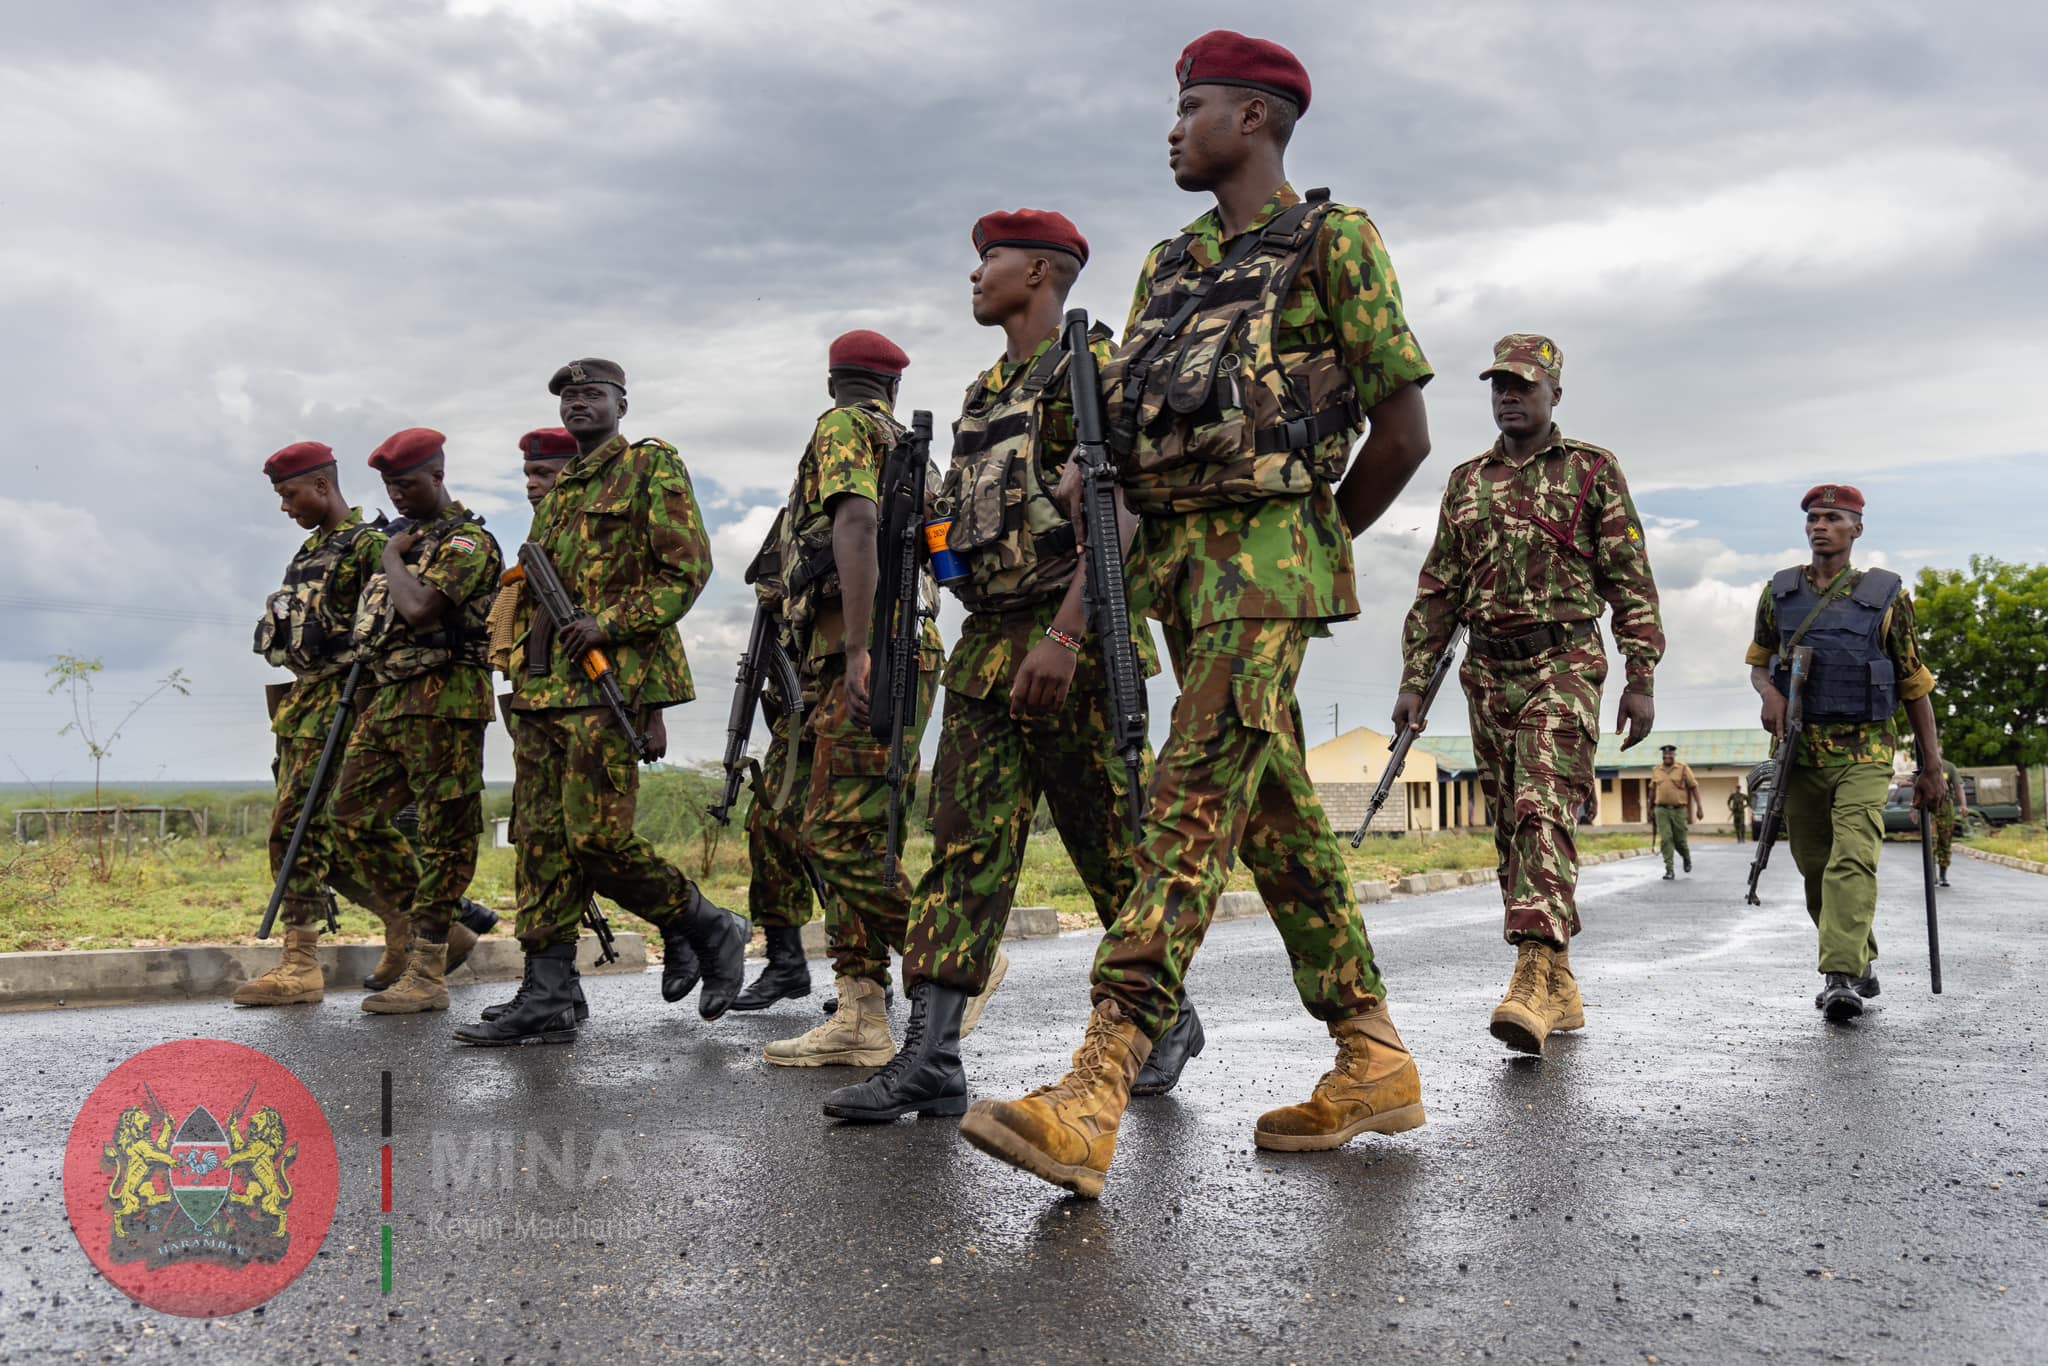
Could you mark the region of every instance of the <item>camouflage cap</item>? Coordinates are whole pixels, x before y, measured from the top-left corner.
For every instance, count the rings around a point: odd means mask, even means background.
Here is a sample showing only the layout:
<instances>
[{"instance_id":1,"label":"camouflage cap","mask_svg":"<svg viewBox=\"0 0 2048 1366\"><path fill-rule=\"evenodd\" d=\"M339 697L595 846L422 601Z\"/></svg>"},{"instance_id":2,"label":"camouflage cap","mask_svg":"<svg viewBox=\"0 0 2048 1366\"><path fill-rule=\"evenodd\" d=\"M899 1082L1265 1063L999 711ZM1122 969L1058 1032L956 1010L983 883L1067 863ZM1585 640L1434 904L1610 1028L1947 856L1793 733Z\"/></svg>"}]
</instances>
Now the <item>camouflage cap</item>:
<instances>
[{"instance_id":1,"label":"camouflage cap","mask_svg":"<svg viewBox=\"0 0 2048 1366\"><path fill-rule=\"evenodd\" d=\"M1497 373L1509 373L1534 383L1546 378L1555 383L1561 382L1562 350L1550 339L1538 334L1509 334L1495 343L1493 363L1479 374L1482 381Z\"/></svg>"},{"instance_id":2,"label":"camouflage cap","mask_svg":"<svg viewBox=\"0 0 2048 1366\"><path fill-rule=\"evenodd\" d=\"M613 361L595 358L584 358L569 363L556 371L549 383L549 393L559 396L570 384L605 383L614 385L623 393L626 387L623 368Z\"/></svg>"}]
</instances>

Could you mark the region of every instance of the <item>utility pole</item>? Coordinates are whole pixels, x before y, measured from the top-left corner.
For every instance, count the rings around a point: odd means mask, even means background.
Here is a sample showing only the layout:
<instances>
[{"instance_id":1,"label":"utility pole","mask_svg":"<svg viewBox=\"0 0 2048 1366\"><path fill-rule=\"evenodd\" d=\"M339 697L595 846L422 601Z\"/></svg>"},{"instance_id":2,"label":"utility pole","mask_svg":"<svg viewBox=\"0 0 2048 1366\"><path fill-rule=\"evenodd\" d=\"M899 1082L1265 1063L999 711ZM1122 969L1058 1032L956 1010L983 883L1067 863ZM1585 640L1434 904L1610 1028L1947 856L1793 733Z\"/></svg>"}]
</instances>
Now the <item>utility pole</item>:
<instances>
[{"instance_id":1,"label":"utility pole","mask_svg":"<svg viewBox=\"0 0 2048 1366\"><path fill-rule=\"evenodd\" d=\"M1339 720L1339 704L1334 702L1330 705L1331 719L1333 730L1333 738L1341 736L1341 726Z\"/></svg>"}]
</instances>

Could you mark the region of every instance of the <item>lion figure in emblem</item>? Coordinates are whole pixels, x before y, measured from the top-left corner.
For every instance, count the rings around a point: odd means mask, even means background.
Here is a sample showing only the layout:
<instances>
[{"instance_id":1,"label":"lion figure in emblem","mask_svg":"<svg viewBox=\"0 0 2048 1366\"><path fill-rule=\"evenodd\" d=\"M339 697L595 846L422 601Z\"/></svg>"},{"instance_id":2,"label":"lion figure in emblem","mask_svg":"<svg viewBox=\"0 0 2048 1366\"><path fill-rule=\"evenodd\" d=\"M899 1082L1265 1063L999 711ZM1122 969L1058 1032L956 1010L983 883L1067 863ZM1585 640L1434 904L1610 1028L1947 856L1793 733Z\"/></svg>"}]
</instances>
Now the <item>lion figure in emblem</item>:
<instances>
[{"instance_id":1,"label":"lion figure in emblem","mask_svg":"<svg viewBox=\"0 0 2048 1366\"><path fill-rule=\"evenodd\" d=\"M111 1163L114 1175L107 1194L114 1213L113 1232L118 1239L127 1237L126 1220L142 1213L144 1208L169 1203L173 1197L159 1190L155 1180L156 1167L168 1170L175 1164L169 1149L174 1130L170 1118L164 1115L159 1133L151 1135L151 1116L141 1108L128 1108L119 1116L113 1143L103 1149L104 1165Z\"/></svg>"},{"instance_id":2,"label":"lion figure in emblem","mask_svg":"<svg viewBox=\"0 0 2048 1366\"><path fill-rule=\"evenodd\" d=\"M232 1152L223 1165L229 1169L239 1165L245 1168L245 1187L228 1198L276 1220L275 1237L286 1237L289 1202L294 1196L287 1168L298 1156L297 1144L286 1145L284 1122L276 1109L266 1106L259 1110L247 1126L246 1135L240 1122L231 1122L228 1129Z\"/></svg>"}]
</instances>

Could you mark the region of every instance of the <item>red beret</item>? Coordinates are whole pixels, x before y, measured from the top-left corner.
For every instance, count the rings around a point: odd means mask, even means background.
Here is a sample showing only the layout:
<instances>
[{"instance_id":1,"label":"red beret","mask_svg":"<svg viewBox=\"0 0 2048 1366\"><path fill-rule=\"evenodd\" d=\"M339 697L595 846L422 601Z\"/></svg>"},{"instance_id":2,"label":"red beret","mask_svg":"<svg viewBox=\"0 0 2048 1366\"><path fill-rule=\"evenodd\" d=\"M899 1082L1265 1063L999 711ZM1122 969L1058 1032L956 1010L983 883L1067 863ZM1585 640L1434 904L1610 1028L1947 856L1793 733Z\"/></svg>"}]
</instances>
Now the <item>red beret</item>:
<instances>
[{"instance_id":1,"label":"red beret","mask_svg":"<svg viewBox=\"0 0 2048 1366\"><path fill-rule=\"evenodd\" d=\"M900 378L910 359L901 348L879 333L869 330L855 330L844 334L831 343L828 354L828 368L835 370L844 368L868 371L886 378Z\"/></svg>"},{"instance_id":2,"label":"red beret","mask_svg":"<svg viewBox=\"0 0 2048 1366\"><path fill-rule=\"evenodd\" d=\"M1821 484L1808 491L1800 502L1801 511L1807 511L1816 504L1862 515L1865 509L1865 498L1859 489L1845 484Z\"/></svg>"},{"instance_id":3,"label":"red beret","mask_svg":"<svg viewBox=\"0 0 2048 1366\"><path fill-rule=\"evenodd\" d=\"M550 428L531 431L519 439L519 447L524 459L561 459L571 457L578 453L578 446L573 437L564 428Z\"/></svg>"},{"instance_id":4,"label":"red beret","mask_svg":"<svg viewBox=\"0 0 2048 1366\"><path fill-rule=\"evenodd\" d=\"M974 224L972 239L977 254L985 254L990 248L998 246L1033 247L1065 252L1076 257L1085 265L1089 254L1087 241L1069 219L1054 211L1021 209L1013 212L996 212L985 215Z\"/></svg>"},{"instance_id":5,"label":"red beret","mask_svg":"<svg viewBox=\"0 0 2048 1366\"><path fill-rule=\"evenodd\" d=\"M323 443L307 441L292 444L276 452L264 463L263 471L275 484L318 469L334 465L336 461L332 449Z\"/></svg>"},{"instance_id":6,"label":"red beret","mask_svg":"<svg viewBox=\"0 0 2048 1366\"><path fill-rule=\"evenodd\" d=\"M443 453L445 438L441 432L425 428L404 429L391 436L372 453L368 460L369 466L386 476L395 476L410 470Z\"/></svg>"},{"instance_id":7,"label":"red beret","mask_svg":"<svg viewBox=\"0 0 2048 1366\"><path fill-rule=\"evenodd\" d=\"M1311 85L1306 69L1290 51L1280 45L1227 30L1215 30L1196 39L1184 49L1175 68L1180 90L1198 84L1218 84L1251 88L1284 97L1295 104L1299 112L1305 113L1310 105Z\"/></svg>"}]
</instances>

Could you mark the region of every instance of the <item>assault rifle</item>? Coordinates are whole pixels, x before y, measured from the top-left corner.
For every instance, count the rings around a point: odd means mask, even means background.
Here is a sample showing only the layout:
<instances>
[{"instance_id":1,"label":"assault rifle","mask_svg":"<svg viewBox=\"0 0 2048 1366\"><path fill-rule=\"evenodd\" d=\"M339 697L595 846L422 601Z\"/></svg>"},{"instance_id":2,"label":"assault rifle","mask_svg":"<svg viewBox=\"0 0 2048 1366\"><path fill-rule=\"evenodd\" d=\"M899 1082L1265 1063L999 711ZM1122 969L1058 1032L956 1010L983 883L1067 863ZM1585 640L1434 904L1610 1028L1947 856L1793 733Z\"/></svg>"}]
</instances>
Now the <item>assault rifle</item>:
<instances>
[{"instance_id":1,"label":"assault rifle","mask_svg":"<svg viewBox=\"0 0 2048 1366\"><path fill-rule=\"evenodd\" d=\"M1450 671L1467 629L1461 622L1454 629L1421 697L1421 706L1415 722L1391 742L1388 762L1370 798L1365 816L1350 840L1354 849L1361 845L1373 821L1388 799L1405 766L1406 759Z\"/></svg>"},{"instance_id":2,"label":"assault rifle","mask_svg":"<svg viewBox=\"0 0 2048 1366\"><path fill-rule=\"evenodd\" d=\"M293 831L280 862L273 889L259 928L258 937L263 940L270 938L289 879L301 852L309 827L325 799L329 777L348 732L358 686L365 664L359 659L349 667L321 754L301 801L301 808ZM327 903L330 926L339 925L331 894Z\"/></svg>"},{"instance_id":3,"label":"assault rifle","mask_svg":"<svg viewBox=\"0 0 2048 1366\"><path fill-rule=\"evenodd\" d=\"M924 534L932 415L927 409L914 411L909 436L892 451L884 471L879 510L878 576L870 643L870 733L890 746L886 780L890 789L883 873L886 885L896 885L903 810L910 769L905 736L918 704L924 612L921 569L927 552Z\"/></svg>"},{"instance_id":4,"label":"assault rifle","mask_svg":"<svg viewBox=\"0 0 2048 1366\"><path fill-rule=\"evenodd\" d=\"M547 554L540 546L529 540L522 543L517 554L518 568L551 622L557 638L573 623L587 615L574 603ZM636 759L642 763L650 762L646 737L634 719L625 694L607 657L601 649L593 648L577 662L612 712Z\"/></svg>"},{"instance_id":5,"label":"assault rifle","mask_svg":"<svg viewBox=\"0 0 2048 1366\"><path fill-rule=\"evenodd\" d=\"M1797 646L1790 651L1788 688L1783 736L1775 752L1772 785L1768 805L1756 827L1756 848L1748 878L1747 904L1762 905L1757 889L1774 843L1783 834L1786 788L1804 726L1803 691L1810 674L1813 655L1813 647Z\"/></svg>"},{"instance_id":6,"label":"assault rifle","mask_svg":"<svg viewBox=\"0 0 2048 1366\"><path fill-rule=\"evenodd\" d=\"M761 774L758 763L746 759L746 751L758 707L771 685L780 698L777 710L793 730L802 720L801 683L794 665L778 643L776 618L766 603L757 603L750 638L738 665L723 757L724 783L720 799L707 810L721 826L727 826L748 769L753 769L758 793ZM785 766L780 787L771 805L778 810L784 805L793 785L796 766L793 756Z\"/></svg>"},{"instance_id":7,"label":"assault rifle","mask_svg":"<svg viewBox=\"0 0 2048 1366\"><path fill-rule=\"evenodd\" d=\"M1073 458L1081 479L1081 504L1086 533L1084 598L1089 629L1102 646L1112 746L1128 770L1128 819L1134 836L1141 830L1145 800L1143 767L1149 728L1145 682L1133 636L1126 587L1116 491L1118 471L1109 458L1098 367L1089 342L1089 314L1082 308L1066 313L1064 344L1069 356L1069 383L1076 437Z\"/></svg>"}]
</instances>

